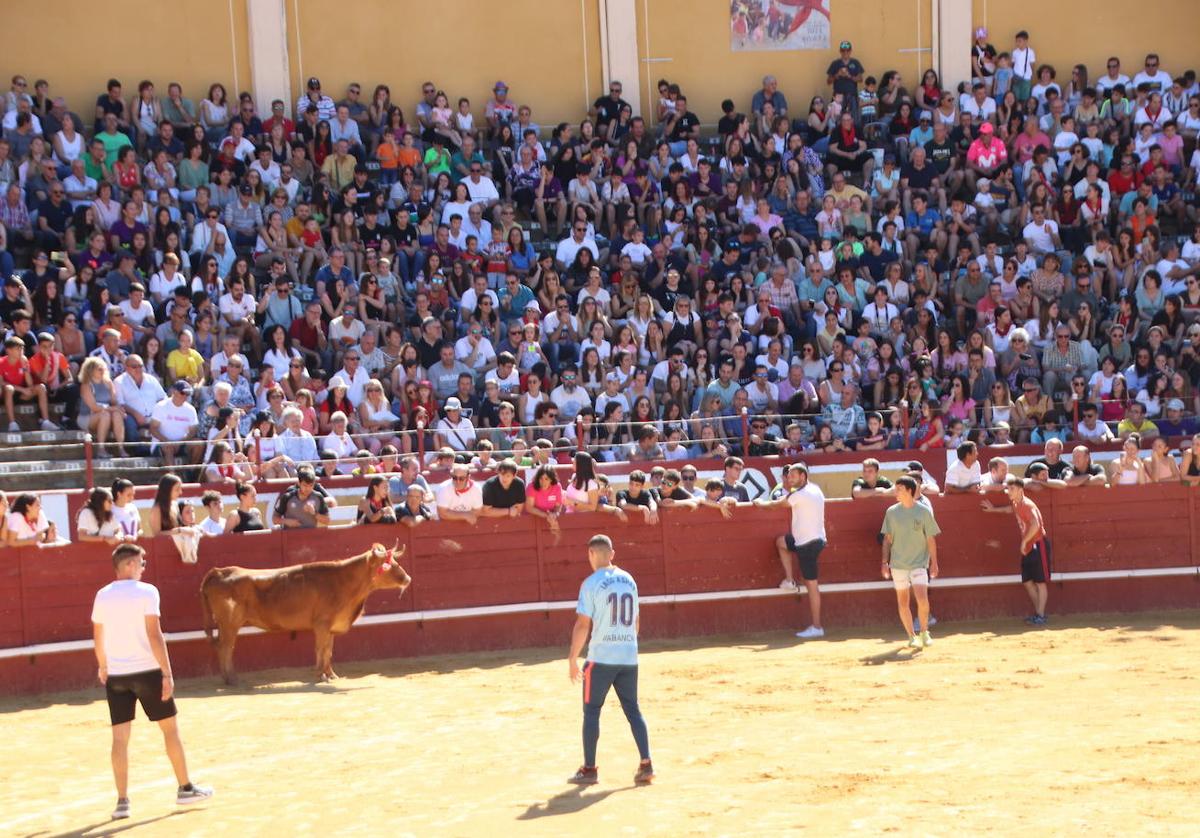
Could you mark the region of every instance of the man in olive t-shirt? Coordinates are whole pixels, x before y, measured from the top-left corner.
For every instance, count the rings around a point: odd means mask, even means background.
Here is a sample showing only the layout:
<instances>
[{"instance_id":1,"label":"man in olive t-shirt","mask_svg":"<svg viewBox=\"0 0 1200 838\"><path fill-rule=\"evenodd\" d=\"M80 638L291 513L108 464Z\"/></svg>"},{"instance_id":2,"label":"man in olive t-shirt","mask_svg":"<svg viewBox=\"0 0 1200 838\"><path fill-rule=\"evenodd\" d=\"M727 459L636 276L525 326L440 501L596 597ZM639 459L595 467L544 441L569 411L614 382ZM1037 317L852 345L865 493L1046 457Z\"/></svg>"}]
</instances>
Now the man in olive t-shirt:
<instances>
[{"instance_id":1,"label":"man in olive t-shirt","mask_svg":"<svg viewBox=\"0 0 1200 838\"><path fill-rule=\"evenodd\" d=\"M940 531L931 509L926 505L917 502L917 482L907 475L896 480L895 491L898 502L890 507L885 514L881 531L883 542L882 574L884 579L892 578L896 592L900 618L909 639L908 646L915 649L933 645L928 629L929 617L928 583L938 575L936 538ZM918 637L914 632L909 595L910 589L914 591L917 601L919 623L923 629Z\"/></svg>"}]
</instances>

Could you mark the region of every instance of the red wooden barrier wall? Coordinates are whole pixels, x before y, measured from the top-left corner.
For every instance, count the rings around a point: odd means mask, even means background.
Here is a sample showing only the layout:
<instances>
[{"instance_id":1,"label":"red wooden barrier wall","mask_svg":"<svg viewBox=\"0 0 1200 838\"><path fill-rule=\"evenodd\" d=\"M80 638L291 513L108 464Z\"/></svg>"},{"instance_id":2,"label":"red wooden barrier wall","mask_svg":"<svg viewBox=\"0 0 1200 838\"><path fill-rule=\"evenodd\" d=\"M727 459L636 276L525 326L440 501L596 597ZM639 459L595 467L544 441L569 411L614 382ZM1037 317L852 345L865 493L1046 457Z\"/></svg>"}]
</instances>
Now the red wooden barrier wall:
<instances>
[{"instance_id":1,"label":"red wooden barrier wall","mask_svg":"<svg viewBox=\"0 0 1200 838\"><path fill-rule=\"evenodd\" d=\"M593 533L603 530L615 539L619 563L636 576L643 596L775 588L781 575L772 540L789 526L786 511L742 507L727 521L712 510L662 512L657 526L596 514L565 516L557 536L535 519L483 519L474 527L452 522L427 524L417 528L374 526L234 535L204 540L197 565L183 565L169 537L145 540L149 563L144 578L161 591L164 630L174 632L200 629L199 582L209 567L233 564L264 568L353 555L376 541L408 547L403 563L415 581L403 598L395 591L374 594L367 603L367 615L573 600L588 569L584 544ZM1200 492L1165 486L1047 491L1037 494L1053 540L1055 571L1068 572L1200 567ZM112 579L110 547L80 544L61 548L8 550L0 553L0 649L90 638L90 607L95 591ZM553 642L564 638L570 612L545 612L357 627L338 643L338 659ZM1017 527L1012 517L982 513L977 495L933 499L943 534L940 541L942 579L1017 573ZM820 560L823 584L856 583L879 580L878 528L888 501L831 501L827 506L828 548ZM796 624L808 611L792 597L773 597L659 606L663 614L645 623L651 636L773 628ZM1051 606L1065 611L1200 605L1200 576L1058 585ZM86 683L90 675L90 651L0 658L1 690L16 691ZM935 587L938 614L964 619L1023 612L1023 595L1015 584L1001 587ZM829 594L825 620L830 627L890 619L894 607L890 593L866 591ZM241 668L311 662L311 639L247 637L238 645ZM172 646L181 673L212 671L208 644L179 643Z\"/></svg>"}]
</instances>

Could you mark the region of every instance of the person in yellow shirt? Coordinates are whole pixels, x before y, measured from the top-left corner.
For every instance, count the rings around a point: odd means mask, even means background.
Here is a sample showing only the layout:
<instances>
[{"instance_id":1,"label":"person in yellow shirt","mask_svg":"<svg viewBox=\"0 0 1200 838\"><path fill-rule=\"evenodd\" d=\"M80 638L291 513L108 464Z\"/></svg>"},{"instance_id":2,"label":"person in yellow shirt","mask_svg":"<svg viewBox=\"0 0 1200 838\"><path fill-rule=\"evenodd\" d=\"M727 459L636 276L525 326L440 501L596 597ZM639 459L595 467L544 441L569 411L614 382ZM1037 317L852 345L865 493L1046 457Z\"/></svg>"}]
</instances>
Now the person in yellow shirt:
<instances>
[{"instance_id":1,"label":"person in yellow shirt","mask_svg":"<svg viewBox=\"0 0 1200 838\"><path fill-rule=\"evenodd\" d=\"M166 362L168 374L171 382L185 380L194 387L203 385L206 378L205 361L198 351L194 350L194 336L191 328L182 330L179 336L179 346L169 354Z\"/></svg>"},{"instance_id":2,"label":"person in yellow shirt","mask_svg":"<svg viewBox=\"0 0 1200 838\"><path fill-rule=\"evenodd\" d=\"M1117 427L1117 437L1122 440L1128 439L1130 435L1136 433L1144 440L1153 438L1159 434L1158 428L1153 422L1146 418L1145 406L1140 402L1131 402L1127 408L1125 418L1120 421Z\"/></svg>"},{"instance_id":3,"label":"person in yellow shirt","mask_svg":"<svg viewBox=\"0 0 1200 838\"><path fill-rule=\"evenodd\" d=\"M349 141L341 138L335 145L334 154L327 156L322 165L321 170L328 180L330 186L335 192L339 192L346 186L353 182L354 172L357 162L356 158L349 154Z\"/></svg>"}]
</instances>

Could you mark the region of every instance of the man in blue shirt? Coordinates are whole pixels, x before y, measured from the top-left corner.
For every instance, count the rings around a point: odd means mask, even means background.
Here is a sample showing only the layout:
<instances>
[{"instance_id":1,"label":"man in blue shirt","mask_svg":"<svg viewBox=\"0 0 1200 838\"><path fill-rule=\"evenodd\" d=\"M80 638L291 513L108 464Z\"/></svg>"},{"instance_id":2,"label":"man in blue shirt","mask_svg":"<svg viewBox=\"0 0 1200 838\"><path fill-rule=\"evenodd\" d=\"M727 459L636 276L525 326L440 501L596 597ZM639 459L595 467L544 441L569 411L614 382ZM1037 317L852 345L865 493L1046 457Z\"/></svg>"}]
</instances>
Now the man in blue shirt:
<instances>
[{"instance_id":1,"label":"man in blue shirt","mask_svg":"<svg viewBox=\"0 0 1200 838\"><path fill-rule=\"evenodd\" d=\"M649 784L654 777L649 749L647 728L637 702L638 663L637 637L640 625L637 585L631 575L613 564L614 550L610 537L598 534L588 541L588 559L594 571L582 584L577 605L577 618L572 634L569 658L569 677L573 684L583 679L584 722L583 727L584 763L568 782L579 785L592 785L598 783L598 772L595 763L600 713L610 687L614 687L628 721L640 755L640 763L633 781L638 784ZM590 648L581 674L578 661L586 642Z\"/></svg>"}]
</instances>

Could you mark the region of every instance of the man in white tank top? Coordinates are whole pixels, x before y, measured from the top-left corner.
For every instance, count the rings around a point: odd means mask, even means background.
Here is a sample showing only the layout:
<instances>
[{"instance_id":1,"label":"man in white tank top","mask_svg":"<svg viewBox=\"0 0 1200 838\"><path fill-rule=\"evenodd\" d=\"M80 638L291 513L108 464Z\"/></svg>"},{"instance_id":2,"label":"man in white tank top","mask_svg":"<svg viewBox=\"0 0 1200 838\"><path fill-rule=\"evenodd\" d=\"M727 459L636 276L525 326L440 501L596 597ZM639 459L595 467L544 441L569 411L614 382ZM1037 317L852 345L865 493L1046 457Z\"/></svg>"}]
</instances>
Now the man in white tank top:
<instances>
[{"instance_id":1,"label":"man in white tank top","mask_svg":"<svg viewBox=\"0 0 1200 838\"><path fill-rule=\"evenodd\" d=\"M163 733L166 750L178 782L176 805L187 805L206 800L213 795L212 789L194 785L189 780L185 756L176 721L177 710L173 698L174 685L169 656L160 624L159 593L155 587L140 580L145 568L145 551L135 543L123 543L113 551L116 580L100 590L94 600L92 619L99 680L105 687L112 726L113 741L111 755L118 800L112 819L130 818L131 813L128 791L128 745L136 707L139 702L148 718L158 723Z\"/></svg>"}]
</instances>

